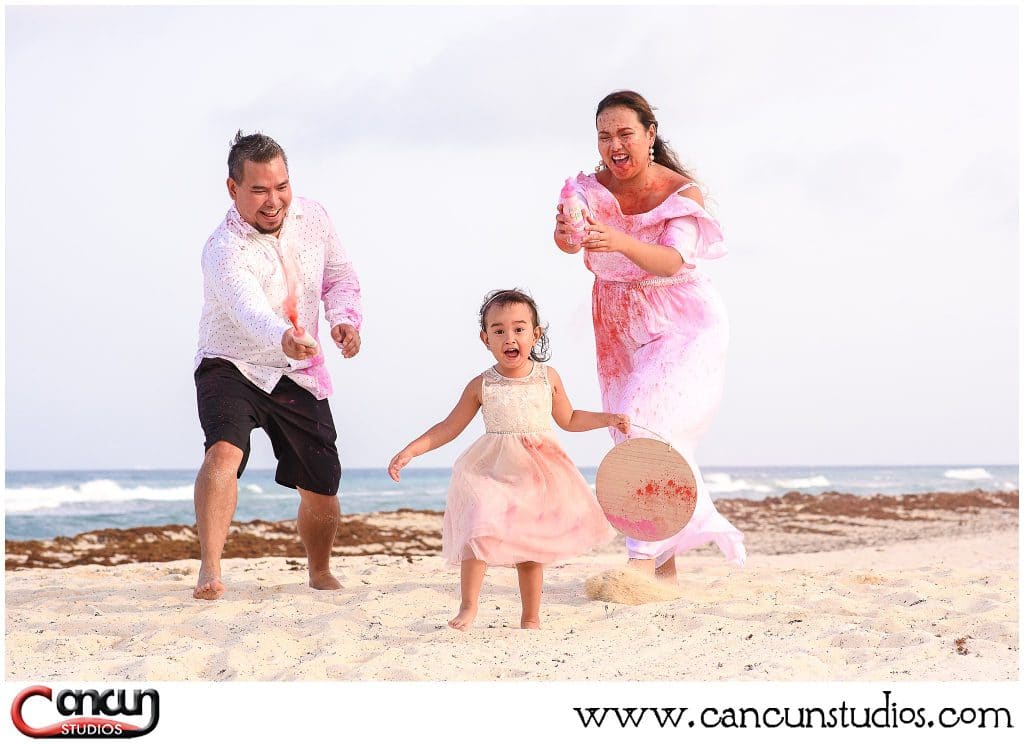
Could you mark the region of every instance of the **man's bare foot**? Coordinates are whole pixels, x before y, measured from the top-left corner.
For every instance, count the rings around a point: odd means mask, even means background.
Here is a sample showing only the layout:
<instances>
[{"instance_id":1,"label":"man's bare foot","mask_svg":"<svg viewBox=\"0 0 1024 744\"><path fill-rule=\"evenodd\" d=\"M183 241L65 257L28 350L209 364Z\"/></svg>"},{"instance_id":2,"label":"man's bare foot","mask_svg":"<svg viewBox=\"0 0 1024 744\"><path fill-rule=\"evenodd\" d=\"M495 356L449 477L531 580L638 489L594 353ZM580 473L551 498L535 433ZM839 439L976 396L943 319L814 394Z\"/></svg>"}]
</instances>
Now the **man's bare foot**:
<instances>
[{"instance_id":1,"label":"man's bare foot","mask_svg":"<svg viewBox=\"0 0 1024 744\"><path fill-rule=\"evenodd\" d=\"M219 576L204 577L201 573L192 596L197 599L210 600L217 600L224 594L225 588Z\"/></svg>"},{"instance_id":2,"label":"man's bare foot","mask_svg":"<svg viewBox=\"0 0 1024 744\"><path fill-rule=\"evenodd\" d=\"M343 587L338 580L328 571L315 574L310 573L309 582L309 587L319 590L338 590Z\"/></svg>"},{"instance_id":3,"label":"man's bare foot","mask_svg":"<svg viewBox=\"0 0 1024 744\"><path fill-rule=\"evenodd\" d=\"M453 629L464 631L470 627L477 614L478 608L477 606L468 607L464 606L460 606L460 610L458 614L447 623Z\"/></svg>"},{"instance_id":4,"label":"man's bare foot","mask_svg":"<svg viewBox=\"0 0 1024 744\"><path fill-rule=\"evenodd\" d=\"M523 617L525 618L521 618L521 629L527 629L536 630L540 629L540 622L538 618L527 618Z\"/></svg>"}]
</instances>

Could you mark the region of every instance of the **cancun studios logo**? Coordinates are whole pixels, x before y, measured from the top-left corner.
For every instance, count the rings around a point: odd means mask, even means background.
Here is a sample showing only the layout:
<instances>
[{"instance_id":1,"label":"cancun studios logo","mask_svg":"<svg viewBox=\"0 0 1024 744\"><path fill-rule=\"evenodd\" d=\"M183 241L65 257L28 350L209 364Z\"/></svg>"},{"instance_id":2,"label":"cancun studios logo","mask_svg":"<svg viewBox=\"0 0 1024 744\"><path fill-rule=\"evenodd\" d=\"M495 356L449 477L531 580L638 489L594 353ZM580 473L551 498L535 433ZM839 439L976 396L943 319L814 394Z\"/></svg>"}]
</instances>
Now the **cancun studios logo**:
<instances>
[{"instance_id":1,"label":"cancun studios logo","mask_svg":"<svg viewBox=\"0 0 1024 744\"><path fill-rule=\"evenodd\" d=\"M159 695L155 689L133 690L130 697L126 690L60 690L55 697L52 688L38 685L24 689L16 695L11 707L12 722L19 732L31 738L75 738L79 739L112 738L133 738L146 735L156 727L159 719ZM36 696L43 697L55 704L56 712L66 719L38 727L27 724L21 711L27 700ZM136 717L141 722L144 715L149 716L144 725L103 716ZM87 703L90 715L85 715ZM144 704L148 700L148 712Z\"/></svg>"}]
</instances>

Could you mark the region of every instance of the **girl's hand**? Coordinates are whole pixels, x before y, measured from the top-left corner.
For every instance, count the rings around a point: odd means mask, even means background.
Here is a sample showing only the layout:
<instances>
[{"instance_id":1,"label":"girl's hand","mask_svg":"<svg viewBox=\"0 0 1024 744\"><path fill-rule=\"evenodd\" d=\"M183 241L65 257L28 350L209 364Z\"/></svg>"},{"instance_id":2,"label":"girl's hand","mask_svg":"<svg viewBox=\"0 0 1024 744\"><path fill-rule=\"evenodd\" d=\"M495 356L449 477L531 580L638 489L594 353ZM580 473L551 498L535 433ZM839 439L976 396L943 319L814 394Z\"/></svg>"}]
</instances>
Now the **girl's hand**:
<instances>
[{"instance_id":1,"label":"girl's hand","mask_svg":"<svg viewBox=\"0 0 1024 744\"><path fill-rule=\"evenodd\" d=\"M408 453L404 449L393 457L388 467L388 474L396 482L400 481L399 473L414 457Z\"/></svg>"},{"instance_id":2,"label":"girl's hand","mask_svg":"<svg viewBox=\"0 0 1024 744\"><path fill-rule=\"evenodd\" d=\"M630 420L627 414L607 414L608 420L607 426L617 428L623 435L628 435L630 427Z\"/></svg>"},{"instance_id":3,"label":"girl's hand","mask_svg":"<svg viewBox=\"0 0 1024 744\"><path fill-rule=\"evenodd\" d=\"M594 220L589 213L584 213L584 217L588 225L586 237L582 240L582 248L597 252L615 252L624 253L628 247L630 239L626 234L609 226Z\"/></svg>"}]
</instances>

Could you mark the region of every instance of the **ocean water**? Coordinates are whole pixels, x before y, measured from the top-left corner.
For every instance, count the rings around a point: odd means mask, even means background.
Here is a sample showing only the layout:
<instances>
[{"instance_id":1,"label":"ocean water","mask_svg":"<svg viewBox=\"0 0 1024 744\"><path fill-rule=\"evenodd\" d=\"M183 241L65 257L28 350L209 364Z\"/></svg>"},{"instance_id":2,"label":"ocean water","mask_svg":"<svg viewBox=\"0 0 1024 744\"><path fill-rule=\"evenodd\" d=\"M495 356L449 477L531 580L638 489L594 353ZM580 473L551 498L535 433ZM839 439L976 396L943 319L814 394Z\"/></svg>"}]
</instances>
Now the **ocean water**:
<instances>
[{"instance_id":1,"label":"ocean water","mask_svg":"<svg viewBox=\"0 0 1024 744\"><path fill-rule=\"evenodd\" d=\"M128 470L120 471L6 471L4 497L6 540L42 539L71 535L102 528L195 523L192 496L195 470ZM791 491L811 494L834 490L858 495L922 493L930 491L1013 490L1018 488L1018 465L965 465L959 466L763 467L704 467L704 473L712 498L743 498L757 500ZM341 511L347 514L408 508L443 510L450 469L406 468L399 483L392 482L384 469L349 469L344 472L341 494ZM294 519L298 502L297 493L273 482L273 470L247 470L240 482L236 521ZM580 469L593 487L597 468Z\"/></svg>"}]
</instances>

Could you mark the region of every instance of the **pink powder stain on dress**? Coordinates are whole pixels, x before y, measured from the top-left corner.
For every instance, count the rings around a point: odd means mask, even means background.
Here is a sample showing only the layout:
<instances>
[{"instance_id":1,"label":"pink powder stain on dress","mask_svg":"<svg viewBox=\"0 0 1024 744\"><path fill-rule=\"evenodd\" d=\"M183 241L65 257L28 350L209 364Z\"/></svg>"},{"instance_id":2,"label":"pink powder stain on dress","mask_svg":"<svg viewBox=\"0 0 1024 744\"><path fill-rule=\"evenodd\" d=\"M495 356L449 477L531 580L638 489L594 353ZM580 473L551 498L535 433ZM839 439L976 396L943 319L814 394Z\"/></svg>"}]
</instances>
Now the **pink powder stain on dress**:
<instances>
[{"instance_id":1,"label":"pink powder stain on dress","mask_svg":"<svg viewBox=\"0 0 1024 744\"><path fill-rule=\"evenodd\" d=\"M522 438L524 446L539 453L546 453L555 450L542 438L527 435Z\"/></svg>"},{"instance_id":2,"label":"pink powder stain on dress","mask_svg":"<svg viewBox=\"0 0 1024 744\"><path fill-rule=\"evenodd\" d=\"M603 325L602 332L595 333L595 342L598 365L604 378L621 379L629 374L631 366L629 356L623 348L622 337L627 336L631 302L625 294L618 294L613 298L611 292L603 292L599 309L596 305L593 312L595 327Z\"/></svg>"}]
</instances>

